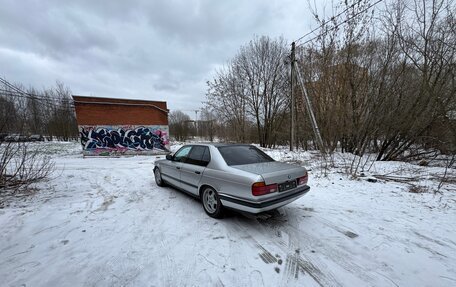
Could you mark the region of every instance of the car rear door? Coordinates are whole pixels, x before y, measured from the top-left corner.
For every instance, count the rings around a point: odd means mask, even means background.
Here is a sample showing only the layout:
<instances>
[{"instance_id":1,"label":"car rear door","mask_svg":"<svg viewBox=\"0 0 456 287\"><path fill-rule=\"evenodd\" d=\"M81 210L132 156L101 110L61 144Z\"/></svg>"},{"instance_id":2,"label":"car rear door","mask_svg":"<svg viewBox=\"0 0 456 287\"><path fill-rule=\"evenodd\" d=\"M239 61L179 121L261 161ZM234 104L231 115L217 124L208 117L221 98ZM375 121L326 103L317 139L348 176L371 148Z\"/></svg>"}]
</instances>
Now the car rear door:
<instances>
[{"instance_id":1,"label":"car rear door","mask_svg":"<svg viewBox=\"0 0 456 287\"><path fill-rule=\"evenodd\" d=\"M188 157L181 167L181 187L187 191L193 194L198 195L198 186L204 171L206 167L210 160L209 148L206 146L194 145Z\"/></svg>"}]
</instances>

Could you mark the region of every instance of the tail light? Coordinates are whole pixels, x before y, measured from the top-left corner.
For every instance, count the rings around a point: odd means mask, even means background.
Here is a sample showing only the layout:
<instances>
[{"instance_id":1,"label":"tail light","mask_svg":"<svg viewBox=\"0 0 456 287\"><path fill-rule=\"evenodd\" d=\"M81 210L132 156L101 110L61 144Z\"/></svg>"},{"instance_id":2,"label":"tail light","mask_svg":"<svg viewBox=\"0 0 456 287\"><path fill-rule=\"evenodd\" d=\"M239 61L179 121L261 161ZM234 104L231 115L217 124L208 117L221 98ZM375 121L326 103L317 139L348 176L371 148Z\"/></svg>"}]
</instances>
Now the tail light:
<instances>
[{"instance_id":1,"label":"tail light","mask_svg":"<svg viewBox=\"0 0 456 287\"><path fill-rule=\"evenodd\" d=\"M306 174L304 176L300 177L297 179L298 185L298 186L301 185L306 185L308 181L308 175L306 171Z\"/></svg>"},{"instance_id":2,"label":"tail light","mask_svg":"<svg viewBox=\"0 0 456 287\"><path fill-rule=\"evenodd\" d=\"M276 184L266 185L265 182L257 182L252 185L252 193L254 196L258 196L267 194L272 193L278 191L278 185Z\"/></svg>"}]
</instances>

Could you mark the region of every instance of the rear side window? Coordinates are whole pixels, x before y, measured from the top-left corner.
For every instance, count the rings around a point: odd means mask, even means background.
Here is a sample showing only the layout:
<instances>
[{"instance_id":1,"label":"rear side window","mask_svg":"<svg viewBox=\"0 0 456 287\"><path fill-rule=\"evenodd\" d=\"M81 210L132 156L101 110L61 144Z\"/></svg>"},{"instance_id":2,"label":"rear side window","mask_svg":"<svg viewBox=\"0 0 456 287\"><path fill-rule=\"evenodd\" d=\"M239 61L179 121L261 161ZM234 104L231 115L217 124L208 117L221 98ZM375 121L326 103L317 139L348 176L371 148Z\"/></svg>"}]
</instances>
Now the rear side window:
<instances>
[{"instance_id":1,"label":"rear side window","mask_svg":"<svg viewBox=\"0 0 456 287\"><path fill-rule=\"evenodd\" d=\"M193 146L193 147L186 162L186 163L191 164L203 166L207 166L210 160L210 156L208 147L202 146Z\"/></svg>"},{"instance_id":2,"label":"rear side window","mask_svg":"<svg viewBox=\"0 0 456 287\"><path fill-rule=\"evenodd\" d=\"M207 165L210 161L211 157L210 159L210 155L209 148L207 147L205 147L205 150L202 158L202 162L204 166L208 166Z\"/></svg>"},{"instance_id":3,"label":"rear side window","mask_svg":"<svg viewBox=\"0 0 456 287\"><path fill-rule=\"evenodd\" d=\"M259 163L266 162L270 162L275 161L262 151L257 148L253 146L243 145L234 145L232 146L228 146L218 147L219 150L227 165L241 165Z\"/></svg>"}]
</instances>

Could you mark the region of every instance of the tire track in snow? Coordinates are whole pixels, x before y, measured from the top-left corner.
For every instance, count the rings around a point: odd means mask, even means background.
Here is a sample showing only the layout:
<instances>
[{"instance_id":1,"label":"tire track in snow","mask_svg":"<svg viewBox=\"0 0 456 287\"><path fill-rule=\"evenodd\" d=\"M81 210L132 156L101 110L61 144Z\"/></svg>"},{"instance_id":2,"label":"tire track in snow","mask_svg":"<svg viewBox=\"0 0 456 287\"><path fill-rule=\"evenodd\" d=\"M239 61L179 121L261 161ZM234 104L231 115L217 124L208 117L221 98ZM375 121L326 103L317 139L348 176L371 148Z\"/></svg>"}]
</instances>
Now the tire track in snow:
<instances>
[{"instance_id":1,"label":"tire track in snow","mask_svg":"<svg viewBox=\"0 0 456 287\"><path fill-rule=\"evenodd\" d=\"M355 238L359 236L358 234L352 231L347 228L342 228L339 226L324 218L320 218L316 217L313 219L315 219L320 222L331 228L340 233L350 238Z\"/></svg>"},{"instance_id":2,"label":"tire track in snow","mask_svg":"<svg viewBox=\"0 0 456 287\"><path fill-rule=\"evenodd\" d=\"M285 209L284 214L280 214L279 217L270 223L266 222L260 222L266 229L272 229L275 233L280 232L283 234L288 234L290 238L290 245L294 244L299 247L301 251L313 251L313 246L321 254L325 256L330 260L354 276L362 280L368 286L377 286L380 281L383 285L385 282L384 277L386 276L380 273L376 270L372 270L367 267L359 265L350 253L342 249L334 247L328 244L323 240L310 233L295 227L300 225L296 217L291 214L287 214ZM313 218L316 216L312 216L313 219L324 224L329 227L337 226L335 224L324 218ZM278 225L274 223L285 217L287 218L287 223ZM350 238L341 228L333 229L337 232L341 233ZM301 246L300 242L306 243ZM314 258L311 263L315 263ZM375 262L375 260L370 260L370 262ZM375 276L374 274L379 274L379 276ZM390 278L388 283L391 283Z\"/></svg>"},{"instance_id":3,"label":"tire track in snow","mask_svg":"<svg viewBox=\"0 0 456 287\"><path fill-rule=\"evenodd\" d=\"M451 247L449 248L453 247L444 242L434 238L431 238L416 231L413 231L414 234L423 239L432 243L434 243L444 247ZM450 240L447 240L455 247L456 247L456 243L455 243Z\"/></svg>"},{"instance_id":4,"label":"tire track in snow","mask_svg":"<svg viewBox=\"0 0 456 287\"><path fill-rule=\"evenodd\" d=\"M51 230L58 228L60 228L67 225L67 224L71 222L72 221L69 220L65 221L59 224L53 226L49 226L34 233L33 234L33 235L37 235L41 233L46 231Z\"/></svg>"},{"instance_id":5,"label":"tire track in snow","mask_svg":"<svg viewBox=\"0 0 456 287\"><path fill-rule=\"evenodd\" d=\"M291 242L285 243L283 240L279 242L272 241L273 237L267 241L286 255L285 264L285 271L280 283L285 286L295 282L299 278L299 274L308 274L315 282L321 286L341 286L330 271L324 273L320 270L328 270L327 266L319 260L315 259L311 262L309 258L302 254L293 247L298 246ZM278 256L274 257L272 252L266 248L251 235L243 225L245 225L237 219L231 227L233 231L239 234L243 234L245 235L240 237L246 240L254 247L258 248L261 253L259 253L260 258L267 264L278 263ZM261 228L261 223L252 220L251 222L243 222L249 224L253 224Z\"/></svg>"},{"instance_id":6,"label":"tire track in snow","mask_svg":"<svg viewBox=\"0 0 456 287\"><path fill-rule=\"evenodd\" d=\"M173 277L171 276L171 272L168 271L173 270L173 266L175 266L174 262L166 251L168 250L168 248L165 243L164 240L160 240L161 250L165 251L163 255L162 253L161 260L162 268L160 268L160 271L162 275L161 278L165 279L162 283L163 286L170 286L175 285L175 282L173 282Z\"/></svg>"},{"instance_id":7,"label":"tire track in snow","mask_svg":"<svg viewBox=\"0 0 456 287\"><path fill-rule=\"evenodd\" d=\"M341 284L336 280L334 275L329 270L326 264L314 256L312 259L303 252L301 252L300 241L296 235L288 230L284 231L283 226L288 226L289 216L275 209L270 215L272 216L265 218L260 217L256 220L264 231L264 233L272 233L276 235L277 242L276 243L284 248L287 255L285 261L285 271L282 280L281 285L286 286L294 282L298 279L300 274L308 274L319 286L341 286ZM307 251L311 251L309 248ZM326 270L324 272L320 270Z\"/></svg>"},{"instance_id":8,"label":"tire track in snow","mask_svg":"<svg viewBox=\"0 0 456 287\"><path fill-rule=\"evenodd\" d=\"M305 260L297 251L296 253L288 255L286 261L285 269L286 271L286 275L283 279L284 286L288 285L290 281L289 279L293 277L297 280L300 273L307 274L317 283L321 286L341 286L334 278L330 278L326 275L310 261Z\"/></svg>"},{"instance_id":9,"label":"tire track in snow","mask_svg":"<svg viewBox=\"0 0 456 287\"><path fill-rule=\"evenodd\" d=\"M293 234L287 233L288 237L288 241L284 246L288 251L285 266L285 273L282 279L284 287L294 280L298 279L300 274L308 274L319 286L341 286L333 274L329 270L328 266L315 256L312 258L301 251L299 240ZM310 249L306 250L311 253Z\"/></svg>"},{"instance_id":10,"label":"tire track in snow","mask_svg":"<svg viewBox=\"0 0 456 287\"><path fill-rule=\"evenodd\" d=\"M103 263L101 263L92 268L88 273L86 279L83 284L83 286L127 286L132 284L141 271L141 267L139 267L126 257L122 256L118 257L116 256L111 257Z\"/></svg>"},{"instance_id":11,"label":"tire track in snow","mask_svg":"<svg viewBox=\"0 0 456 287\"><path fill-rule=\"evenodd\" d=\"M239 246L241 237L237 233L233 232L226 232L226 237L228 241L228 256L227 261L230 266L230 271L234 274L230 277L232 286L264 286L263 275L259 270L254 270L248 275L248 279L238 275L240 271L239 269L243 267L247 267L250 269L254 269L250 265L244 254ZM227 229L232 231L231 226L227 226Z\"/></svg>"}]
</instances>

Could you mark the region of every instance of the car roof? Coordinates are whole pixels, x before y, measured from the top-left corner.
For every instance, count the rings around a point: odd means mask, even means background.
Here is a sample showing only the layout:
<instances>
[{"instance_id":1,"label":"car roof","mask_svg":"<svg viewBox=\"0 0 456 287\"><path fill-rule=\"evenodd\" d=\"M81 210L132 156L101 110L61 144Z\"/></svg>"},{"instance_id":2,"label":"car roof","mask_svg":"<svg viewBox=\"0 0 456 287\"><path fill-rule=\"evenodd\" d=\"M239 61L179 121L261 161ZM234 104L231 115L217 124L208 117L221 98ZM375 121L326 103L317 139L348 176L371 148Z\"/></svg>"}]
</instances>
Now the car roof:
<instances>
[{"instance_id":1,"label":"car roof","mask_svg":"<svg viewBox=\"0 0 456 287\"><path fill-rule=\"evenodd\" d=\"M218 147L231 146L249 146L249 144L230 143L220 143L202 142L197 142L195 143L189 143L184 145L188 146L193 145L210 146Z\"/></svg>"}]
</instances>

